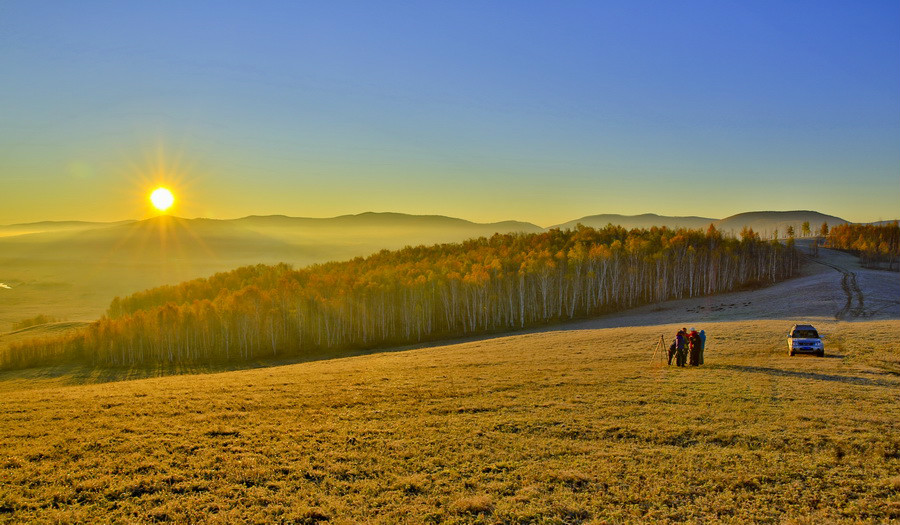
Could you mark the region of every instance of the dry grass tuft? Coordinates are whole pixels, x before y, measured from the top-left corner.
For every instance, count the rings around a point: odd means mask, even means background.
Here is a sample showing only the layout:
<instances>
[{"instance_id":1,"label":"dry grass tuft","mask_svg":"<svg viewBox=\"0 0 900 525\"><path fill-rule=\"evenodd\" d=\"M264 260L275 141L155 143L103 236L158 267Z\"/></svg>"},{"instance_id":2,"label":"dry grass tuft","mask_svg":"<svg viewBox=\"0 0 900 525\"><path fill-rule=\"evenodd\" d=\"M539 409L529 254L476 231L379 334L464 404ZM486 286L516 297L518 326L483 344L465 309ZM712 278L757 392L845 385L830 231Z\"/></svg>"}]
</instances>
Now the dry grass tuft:
<instances>
[{"instance_id":1,"label":"dry grass tuft","mask_svg":"<svg viewBox=\"0 0 900 525\"><path fill-rule=\"evenodd\" d=\"M572 469L566 469L553 473L549 476L549 480L552 482L564 485L572 489L579 490L586 488L590 484L592 480L590 476L580 471Z\"/></svg>"},{"instance_id":2,"label":"dry grass tuft","mask_svg":"<svg viewBox=\"0 0 900 525\"><path fill-rule=\"evenodd\" d=\"M429 480L427 476L423 474L415 474L398 478L394 485L395 489L410 495L420 494L425 492L429 484Z\"/></svg>"},{"instance_id":3,"label":"dry grass tuft","mask_svg":"<svg viewBox=\"0 0 900 525\"><path fill-rule=\"evenodd\" d=\"M900 476L895 476L889 479L888 479L886 484L888 488L894 491L900 492Z\"/></svg>"},{"instance_id":4,"label":"dry grass tuft","mask_svg":"<svg viewBox=\"0 0 900 525\"><path fill-rule=\"evenodd\" d=\"M457 514L490 514L494 509L494 502L491 496L484 494L479 494L460 498L454 501L450 506L451 510Z\"/></svg>"}]
</instances>

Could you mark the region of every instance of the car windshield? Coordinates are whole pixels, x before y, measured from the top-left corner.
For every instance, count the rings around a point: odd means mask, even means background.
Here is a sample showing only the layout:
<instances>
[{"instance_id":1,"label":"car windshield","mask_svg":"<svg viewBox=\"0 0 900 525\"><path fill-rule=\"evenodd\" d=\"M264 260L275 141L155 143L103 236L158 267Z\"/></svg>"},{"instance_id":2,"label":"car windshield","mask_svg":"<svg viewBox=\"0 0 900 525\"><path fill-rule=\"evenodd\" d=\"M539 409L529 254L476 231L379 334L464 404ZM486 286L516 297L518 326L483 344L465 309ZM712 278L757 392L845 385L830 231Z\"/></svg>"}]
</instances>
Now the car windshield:
<instances>
[{"instance_id":1,"label":"car windshield","mask_svg":"<svg viewBox=\"0 0 900 525\"><path fill-rule=\"evenodd\" d=\"M816 330L795 330L792 335L793 338L817 338L819 337Z\"/></svg>"}]
</instances>

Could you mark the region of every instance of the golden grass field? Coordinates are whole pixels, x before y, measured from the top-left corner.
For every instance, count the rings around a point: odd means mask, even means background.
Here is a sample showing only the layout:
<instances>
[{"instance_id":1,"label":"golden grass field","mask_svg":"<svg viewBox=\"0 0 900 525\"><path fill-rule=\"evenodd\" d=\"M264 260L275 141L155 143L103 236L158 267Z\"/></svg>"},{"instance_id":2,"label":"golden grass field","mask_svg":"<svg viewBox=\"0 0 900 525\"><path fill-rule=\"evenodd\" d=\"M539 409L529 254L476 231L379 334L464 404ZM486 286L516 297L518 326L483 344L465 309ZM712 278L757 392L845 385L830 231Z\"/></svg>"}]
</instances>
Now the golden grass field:
<instances>
[{"instance_id":1,"label":"golden grass field","mask_svg":"<svg viewBox=\"0 0 900 525\"><path fill-rule=\"evenodd\" d=\"M532 333L463 343L266 368L80 385L71 383L128 377L128 370L91 378L89 372L8 372L0 375L0 522L75 523L611 523L886 523L900 518L900 320L822 324L828 357L788 357L784 340L790 321L738 321L703 325L710 337L704 367L679 369L651 359L658 336L673 334L675 325Z\"/></svg>"}]
</instances>

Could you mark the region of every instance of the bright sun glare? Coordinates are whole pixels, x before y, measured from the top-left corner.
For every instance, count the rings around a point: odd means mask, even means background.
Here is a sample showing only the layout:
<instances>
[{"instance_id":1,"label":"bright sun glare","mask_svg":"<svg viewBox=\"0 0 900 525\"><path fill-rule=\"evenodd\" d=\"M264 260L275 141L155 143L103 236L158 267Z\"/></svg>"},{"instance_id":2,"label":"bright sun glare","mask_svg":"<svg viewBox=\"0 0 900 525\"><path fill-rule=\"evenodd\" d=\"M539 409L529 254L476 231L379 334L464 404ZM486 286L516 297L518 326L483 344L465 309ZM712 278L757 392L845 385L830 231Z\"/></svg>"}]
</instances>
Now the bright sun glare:
<instances>
[{"instance_id":1,"label":"bright sun glare","mask_svg":"<svg viewBox=\"0 0 900 525\"><path fill-rule=\"evenodd\" d=\"M150 199L154 207L161 211L164 211L171 207L174 202L174 197L171 191L165 188L161 187L153 191L150 196Z\"/></svg>"}]
</instances>

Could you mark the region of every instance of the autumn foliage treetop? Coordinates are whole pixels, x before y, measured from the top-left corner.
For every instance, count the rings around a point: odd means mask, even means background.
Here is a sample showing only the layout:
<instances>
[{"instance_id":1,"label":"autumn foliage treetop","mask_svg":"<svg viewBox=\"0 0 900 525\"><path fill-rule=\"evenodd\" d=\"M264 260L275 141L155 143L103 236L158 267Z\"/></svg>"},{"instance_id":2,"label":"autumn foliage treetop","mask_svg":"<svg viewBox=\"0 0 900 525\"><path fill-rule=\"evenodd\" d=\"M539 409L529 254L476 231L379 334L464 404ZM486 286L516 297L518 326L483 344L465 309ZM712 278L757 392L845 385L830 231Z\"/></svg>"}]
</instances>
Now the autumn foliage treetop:
<instances>
[{"instance_id":1,"label":"autumn foliage treetop","mask_svg":"<svg viewBox=\"0 0 900 525\"><path fill-rule=\"evenodd\" d=\"M827 242L830 247L855 253L860 257L863 266L876 267L885 262L888 270L900 269L900 226L896 220L889 224L876 225L870 224L844 224L832 227L827 235Z\"/></svg>"},{"instance_id":2,"label":"autumn foliage treetop","mask_svg":"<svg viewBox=\"0 0 900 525\"><path fill-rule=\"evenodd\" d=\"M86 332L67 339L24 344L12 349L0 365L15 366L65 358L105 365L127 365L149 363L202 362L225 359L255 359L266 355L311 354L407 343L454 336L511 330L592 315L670 299L725 292L750 283L769 283L790 277L797 262L793 247L762 240L751 230L742 231L740 239L725 237L712 226L707 231L659 228L627 230L616 226L596 229L579 226L574 230L553 230L537 234L499 234L458 243L410 247L393 251L384 250L367 257L294 269L286 264L249 266L172 286L163 286L113 300L106 317L90 325Z\"/></svg>"}]
</instances>

